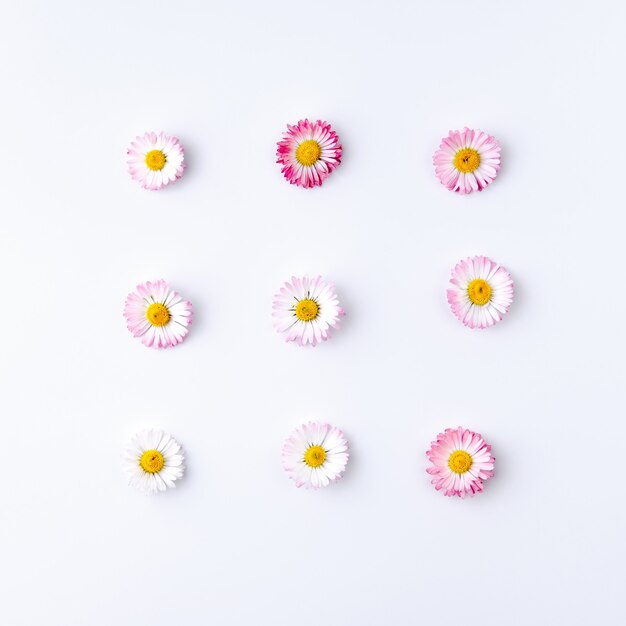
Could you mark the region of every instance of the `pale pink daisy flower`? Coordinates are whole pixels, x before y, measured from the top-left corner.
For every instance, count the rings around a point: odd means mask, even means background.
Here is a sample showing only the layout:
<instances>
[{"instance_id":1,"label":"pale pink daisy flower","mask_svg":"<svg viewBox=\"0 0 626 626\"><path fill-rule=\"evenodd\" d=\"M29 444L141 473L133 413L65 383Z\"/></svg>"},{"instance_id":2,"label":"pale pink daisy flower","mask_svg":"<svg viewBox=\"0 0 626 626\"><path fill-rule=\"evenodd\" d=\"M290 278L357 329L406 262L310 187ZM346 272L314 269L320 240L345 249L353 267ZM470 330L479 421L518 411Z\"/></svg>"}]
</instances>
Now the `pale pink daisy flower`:
<instances>
[{"instance_id":1,"label":"pale pink daisy flower","mask_svg":"<svg viewBox=\"0 0 626 626\"><path fill-rule=\"evenodd\" d=\"M471 130L466 127L461 131L450 131L448 136L443 139L439 149L435 152L433 159L436 175L442 183L450 190L463 194L480 191L494 180L500 167L500 146L495 138L480 130Z\"/></svg>"},{"instance_id":2,"label":"pale pink daisy flower","mask_svg":"<svg viewBox=\"0 0 626 626\"><path fill-rule=\"evenodd\" d=\"M184 154L184 148L177 138L163 133L148 132L132 141L127 150L128 158L128 171L132 178L137 181L146 189L157 190L181 178L185 169Z\"/></svg>"},{"instance_id":3,"label":"pale pink daisy flower","mask_svg":"<svg viewBox=\"0 0 626 626\"><path fill-rule=\"evenodd\" d=\"M129 484L135 487L147 495L153 495L160 491L175 487L175 481L183 477L185 468L183 463L184 457L179 444L169 433L156 429L140 431L132 439L126 450L125 459L125 468L129 478Z\"/></svg>"},{"instance_id":4,"label":"pale pink daisy flower","mask_svg":"<svg viewBox=\"0 0 626 626\"><path fill-rule=\"evenodd\" d=\"M483 491L483 483L494 475L494 468L495 458L491 453L491 446L485 442L481 435L469 430L460 427L456 429L448 429L437 435L437 440L431 443L431 448L426 453L432 464L426 471L433 476L432 482L436 490L442 490L445 496L458 496L463 498L467 495L471 496Z\"/></svg>"},{"instance_id":5,"label":"pale pink daisy flower","mask_svg":"<svg viewBox=\"0 0 626 626\"><path fill-rule=\"evenodd\" d=\"M349 457L347 440L341 430L326 423L308 422L292 432L283 445L282 456L283 467L294 481L296 486L315 489L327 486L341 478L345 470Z\"/></svg>"},{"instance_id":6,"label":"pale pink daisy flower","mask_svg":"<svg viewBox=\"0 0 626 626\"><path fill-rule=\"evenodd\" d=\"M306 119L298 122L295 126L287 125L288 130L284 134L284 138L278 143L277 162L282 165L281 171L289 182L306 188L322 185L325 179L341 162L342 149L337 135L328 123L322 121L310 122Z\"/></svg>"},{"instance_id":7,"label":"pale pink daisy flower","mask_svg":"<svg viewBox=\"0 0 626 626\"><path fill-rule=\"evenodd\" d=\"M321 276L310 279L306 276L301 278L293 276L291 282L287 282L274 297L273 306L274 325L278 333L284 333L286 342L294 341L301 346L310 345L315 346L322 341L326 341L331 335L331 329L338 329L340 325L340 318L345 315L344 310L340 307L333 283L324 281Z\"/></svg>"},{"instance_id":8,"label":"pale pink daisy flower","mask_svg":"<svg viewBox=\"0 0 626 626\"><path fill-rule=\"evenodd\" d=\"M452 287L447 290L447 298L453 313L466 326L473 328L487 328L499 321L508 311L514 297L513 281L509 273L501 266L484 256L476 256L458 262L452 271L452 276L450 280Z\"/></svg>"},{"instance_id":9,"label":"pale pink daisy flower","mask_svg":"<svg viewBox=\"0 0 626 626\"><path fill-rule=\"evenodd\" d=\"M129 331L136 337L140 339L145 346L156 348L165 348L179 344L183 341L189 332L188 328L192 321L193 310L191 302L183 300L178 292L171 290L167 282L163 280L139 284L134 292L128 295L125 305L124 313Z\"/></svg>"}]
</instances>

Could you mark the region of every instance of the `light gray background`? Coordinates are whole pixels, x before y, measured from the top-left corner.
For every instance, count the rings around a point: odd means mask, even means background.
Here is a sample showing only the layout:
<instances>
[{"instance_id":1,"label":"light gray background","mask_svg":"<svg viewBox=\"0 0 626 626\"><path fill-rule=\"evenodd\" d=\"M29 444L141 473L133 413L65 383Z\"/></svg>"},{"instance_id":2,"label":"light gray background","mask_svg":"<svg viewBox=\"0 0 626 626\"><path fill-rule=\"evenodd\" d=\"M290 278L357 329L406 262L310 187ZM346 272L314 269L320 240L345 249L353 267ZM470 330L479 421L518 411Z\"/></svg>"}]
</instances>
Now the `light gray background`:
<instances>
[{"instance_id":1,"label":"light gray background","mask_svg":"<svg viewBox=\"0 0 626 626\"><path fill-rule=\"evenodd\" d=\"M1 608L6 626L344 625L442 625L608 624L623 620L625 411L624 359L624 5L611 1L429 2L38 2L4 2L0 28L2 173L0 378L2 386ZM271 327L271 297L284 279L304 272L334 279L347 317L332 341L313 350L284 344ZM451 314L444 296L450 269L461 257L484 253L506 266L516 280L516 302L502 324L483 332L466 330ZM478 499L446 499L428 483L424 451L438 431L457 424L478 430L493 444L497 474ZM329 421L346 430L353 453L344 481L318 493L295 489L279 465L282 440L307 417ZM137 282L164 277L194 303L196 318L185 344L163 352L146 349L127 332L122 314L125 297ZM275 163L275 144L287 123L306 117L330 120L343 142L344 162L322 188L309 191L289 186ZM484 193L458 198L435 180L431 159L444 133L464 125L484 129L502 141L502 171ZM148 425L170 430L185 447L189 471L178 489L149 499L127 488L120 458L129 436ZM140 132L162 129L179 137L187 149L188 171L179 183L161 192L145 192L125 174L125 147Z\"/></svg>"}]
</instances>

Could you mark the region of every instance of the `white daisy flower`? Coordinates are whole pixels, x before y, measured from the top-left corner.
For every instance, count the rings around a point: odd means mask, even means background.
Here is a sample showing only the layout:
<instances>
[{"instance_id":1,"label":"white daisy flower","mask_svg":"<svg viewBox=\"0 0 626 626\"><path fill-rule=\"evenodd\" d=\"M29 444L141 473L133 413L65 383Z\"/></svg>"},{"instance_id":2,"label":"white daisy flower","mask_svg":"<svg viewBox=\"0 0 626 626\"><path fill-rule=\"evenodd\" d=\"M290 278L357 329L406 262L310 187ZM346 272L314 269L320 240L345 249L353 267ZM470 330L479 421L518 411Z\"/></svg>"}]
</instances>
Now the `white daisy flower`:
<instances>
[{"instance_id":1,"label":"white daisy flower","mask_svg":"<svg viewBox=\"0 0 626 626\"><path fill-rule=\"evenodd\" d=\"M150 495L175 487L175 481L183 477L184 471L184 458L181 447L171 435L158 429L151 429L139 432L132 438L125 455L125 469L129 476L129 484L137 488L145 494Z\"/></svg>"},{"instance_id":2,"label":"white daisy flower","mask_svg":"<svg viewBox=\"0 0 626 626\"><path fill-rule=\"evenodd\" d=\"M273 306L274 325L278 333L284 333L286 341L295 341L302 346L309 344L315 346L322 341L326 341L331 335L331 329L338 329L340 324L340 318L345 315L344 311L340 306L333 284L323 280L321 276L311 279L306 276L301 278L292 277L291 282L287 282L274 297Z\"/></svg>"},{"instance_id":3,"label":"white daisy flower","mask_svg":"<svg viewBox=\"0 0 626 626\"><path fill-rule=\"evenodd\" d=\"M185 167L183 146L177 138L163 133L148 132L134 140L127 149L128 159L128 171L132 178L140 183L145 189L156 190L176 181L183 175Z\"/></svg>"},{"instance_id":4,"label":"white daisy flower","mask_svg":"<svg viewBox=\"0 0 626 626\"><path fill-rule=\"evenodd\" d=\"M137 287L137 291L129 294L125 303L124 314L127 321L128 330L146 346L156 348L167 348L181 343L189 333L189 326L192 322L193 311L191 302L184 300L176 291L172 290L166 281L162 279L154 282L141 283Z\"/></svg>"},{"instance_id":5,"label":"white daisy flower","mask_svg":"<svg viewBox=\"0 0 626 626\"><path fill-rule=\"evenodd\" d=\"M477 256L460 261L452 271L452 276L450 280L452 287L447 290L447 299L455 316L467 326L471 328L485 328L493 325L500 320L507 312L513 300L513 281L509 273L501 266L484 256Z\"/></svg>"},{"instance_id":6,"label":"white daisy flower","mask_svg":"<svg viewBox=\"0 0 626 626\"><path fill-rule=\"evenodd\" d=\"M326 486L340 479L344 472L349 458L348 443L342 431L335 427L325 423L310 422L296 429L285 441L282 452L283 467L295 482L296 487L302 487L316 489Z\"/></svg>"}]
</instances>

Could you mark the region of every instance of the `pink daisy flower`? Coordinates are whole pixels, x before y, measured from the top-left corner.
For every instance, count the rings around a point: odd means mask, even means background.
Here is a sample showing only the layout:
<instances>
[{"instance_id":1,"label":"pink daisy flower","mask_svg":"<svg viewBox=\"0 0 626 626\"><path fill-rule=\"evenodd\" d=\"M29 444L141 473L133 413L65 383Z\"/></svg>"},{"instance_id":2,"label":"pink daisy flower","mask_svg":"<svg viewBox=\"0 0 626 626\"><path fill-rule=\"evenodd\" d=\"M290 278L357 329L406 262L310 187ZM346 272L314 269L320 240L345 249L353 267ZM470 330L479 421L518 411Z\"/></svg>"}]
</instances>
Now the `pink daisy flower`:
<instances>
[{"instance_id":1,"label":"pink daisy flower","mask_svg":"<svg viewBox=\"0 0 626 626\"><path fill-rule=\"evenodd\" d=\"M137 181L146 189L157 190L181 178L185 169L184 154L184 148L177 138L161 132L157 134L150 132L138 137L130 144L127 150L128 158L128 171L132 178Z\"/></svg>"},{"instance_id":2,"label":"pink daisy flower","mask_svg":"<svg viewBox=\"0 0 626 626\"><path fill-rule=\"evenodd\" d=\"M467 495L471 496L483 490L483 483L494 475L494 468L495 458L491 453L491 447L479 434L460 427L456 429L448 429L437 435L437 440L431 443L431 448L426 453L432 464L426 471L433 476L432 482L436 490L442 490L445 496L458 496L463 498Z\"/></svg>"},{"instance_id":3,"label":"pink daisy flower","mask_svg":"<svg viewBox=\"0 0 626 626\"><path fill-rule=\"evenodd\" d=\"M282 453L283 467L298 488L303 486L307 489L319 489L339 480L343 475L349 458L348 443L342 431L335 427L325 423L309 422L294 430L284 443Z\"/></svg>"},{"instance_id":4,"label":"pink daisy flower","mask_svg":"<svg viewBox=\"0 0 626 626\"><path fill-rule=\"evenodd\" d=\"M480 191L494 180L500 167L500 146L495 138L479 130L474 131L466 127L463 131L450 131L448 136L444 139L433 157L436 175L442 183L450 190L463 194Z\"/></svg>"},{"instance_id":5,"label":"pink daisy flower","mask_svg":"<svg viewBox=\"0 0 626 626\"><path fill-rule=\"evenodd\" d=\"M509 273L501 266L484 256L476 256L458 262L452 271L452 276L450 280L452 287L447 290L447 298L453 313L466 326L473 328L486 328L492 326L503 318L508 311L514 297L513 281Z\"/></svg>"},{"instance_id":6,"label":"pink daisy flower","mask_svg":"<svg viewBox=\"0 0 626 626\"><path fill-rule=\"evenodd\" d=\"M310 279L306 276L301 278L292 277L291 282L287 282L274 297L272 314L275 319L274 325L277 332L286 334L285 341L296 341L301 346L310 345L314 346L329 339L331 335L331 329L338 329L340 325L340 318L345 315L344 310L340 307L333 283L324 281L321 276Z\"/></svg>"},{"instance_id":7,"label":"pink daisy flower","mask_svg":"<svg viewBox=\"0 0 626 626\"><path fill-rule=\"evenodd\" d=\"M128 330L146 346L156 348L165 348L179 344L183 341L189 332L188 328L192 321L192 303L184 300L176 291L171 290L167 282L163 280L158 280L153 283L148 282L137 285L137 291L129 294L125 304L124 315L127 321Z\"/></svg>"},{"instance_id":8,"label":"pink daisy flower","mask_svg":"<svg viewBox=\"0 0 626 626\"><path fill-rule=\"evenodd\" d=\"M342 150L338 137L327 122L317 121L312 123L306 119L298 122L295 126L287 125L288 130L284 134L284 138L278 143L277 162L282 165L281 171L289 182L306 188L322 185L323 181L339 164L341 160Z\"/></svg>"}]
</instances>

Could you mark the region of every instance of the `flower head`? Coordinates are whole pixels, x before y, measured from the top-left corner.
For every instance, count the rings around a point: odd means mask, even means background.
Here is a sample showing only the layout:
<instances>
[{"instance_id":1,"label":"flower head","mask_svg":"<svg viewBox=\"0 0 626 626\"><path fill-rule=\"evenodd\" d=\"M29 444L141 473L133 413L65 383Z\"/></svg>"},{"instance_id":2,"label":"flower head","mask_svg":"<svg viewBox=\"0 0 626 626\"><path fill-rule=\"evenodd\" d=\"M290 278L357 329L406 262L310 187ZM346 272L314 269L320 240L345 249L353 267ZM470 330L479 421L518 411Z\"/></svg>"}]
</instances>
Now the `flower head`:
<instances>
[{"instance_id":1,"label":"flower head","mask_svg":"<svg viewBox=\"0 0 626 626\"><path fill-rule=\"evenodd\" d=\"M149 347L160 348L165 348L179 344L183 341L189 332L188 327L192 321L192 306L191 302L183 300L178 292L171 290L167 282L163 280L142 283L137 286L137 291L129 294L125 304L124 315L127 321L127 327L134 336L140 338L143 344Z\"/></svg>"},{"instance_id":2,"label":"flower head","mask_svg":"<svg viewBox=\"0 0 626 626\"><path fill-rule=\"evenodd\" d=\"M329 124L321 121L310 122L306 119L299 121L295 126L287 125L288 130L284 134L284 138L278 143L277 162L282 165L281 171L289 182L306 188L322 185L323 181L339 164L341 160L342 150L338 137Z\"/></svg>"},{"instance_id":3,"label":"flower head","mask_svg":"<svg viewBox=\"0 0 626 626\"><path fill-rule=\"evenodd\" d=\"M330 337L331 329L338 329L344 312L340 306L333 284L323 280L321 276L311 279L306 276L301 278L292 277L291 282L286 282L279 292L274 296L273 307L274 326L279 333L284 333L286 341L295 341L302 346L309 344L314 346Z\"/></svg>"},{"instance_id":4,"label":"flower head","mask_svg":"<svg viewBox=\"0 0 626 626\"><path fill-rule=\"evenodd\" d=\"M176 137L161 132L157 134L152 132L137 137L130 145L127 150L128 158L128 171L132 178L137 181L146 189L157 190L177 180L182 177L185 167L183 146Z\"/></svg>"},{"instance_id":5,"label":"flower head","mask_svg":"<svg viewBox=\"0 0 626 626\"><path fill-rule=\"evenodd\" d=\"M432 482L436 490L442 490L445 496L458 496L463 498L467 495L471 496L483 490L483 483L494 475L493 471L495 459L491 453L491 446L485 442L481 435L460 427L456 429L447 429L442 433L438 433L436 441L431 443L431 448L426 453L433 466L427 468L427 472L433 476Z\"/></svg>"},{"instance_id":6,"label":"flower head","mask_svg":"<svg viewBox=\"0 0 626 626\"><path fill-rule=\"evenodd\" d=\"M455 316L467 326L471 328L485 328L493 325L500 320L507 312L513 300L513 281L509 273L501 266L484 256L477 256L459 261L453 270L450 282L452 287L447 290L447 299Z\"/></svg>"},{"instance_id":7,"label":"flower head","mask_svg":"<svg viewBox=\"0 0 626 626\"><path fill-rule=\"evenodd\" d=\"M175 481L184 475L184 457L181 451L181 447L170 434L156 429L140 431L131 440L125 455L125 465L130 485L149 495L175 487Z\"/></svg>"},{"instance_id":8,"label":"flower head","mask_svg":"<svg viewBox=\"0 0 626 626\"><path fill-rule=\"evenodd\" d=\"M448 136L443 139L439 148L434 154L433 159L436 175L442 183L450 190L463 194L481 190L494 180L500 167L500 146L495 138L479 130L471 130L466 127L463 131L450 131Z\"/></svg>"},{"instance_id":9,"label":"flower head","mask_svg":"<svg viewBox=\"0 0 626 626\"><path fill-rule=\"evenodd\" d=\"M309 422L294 430L284 443L282 453L283 467L295 482L296 487L302 487L316 489L326 486L340 479L344 473L349 457L347 440L339 429L328 424L315 422Z\"/></svg>"}]
</instances>

